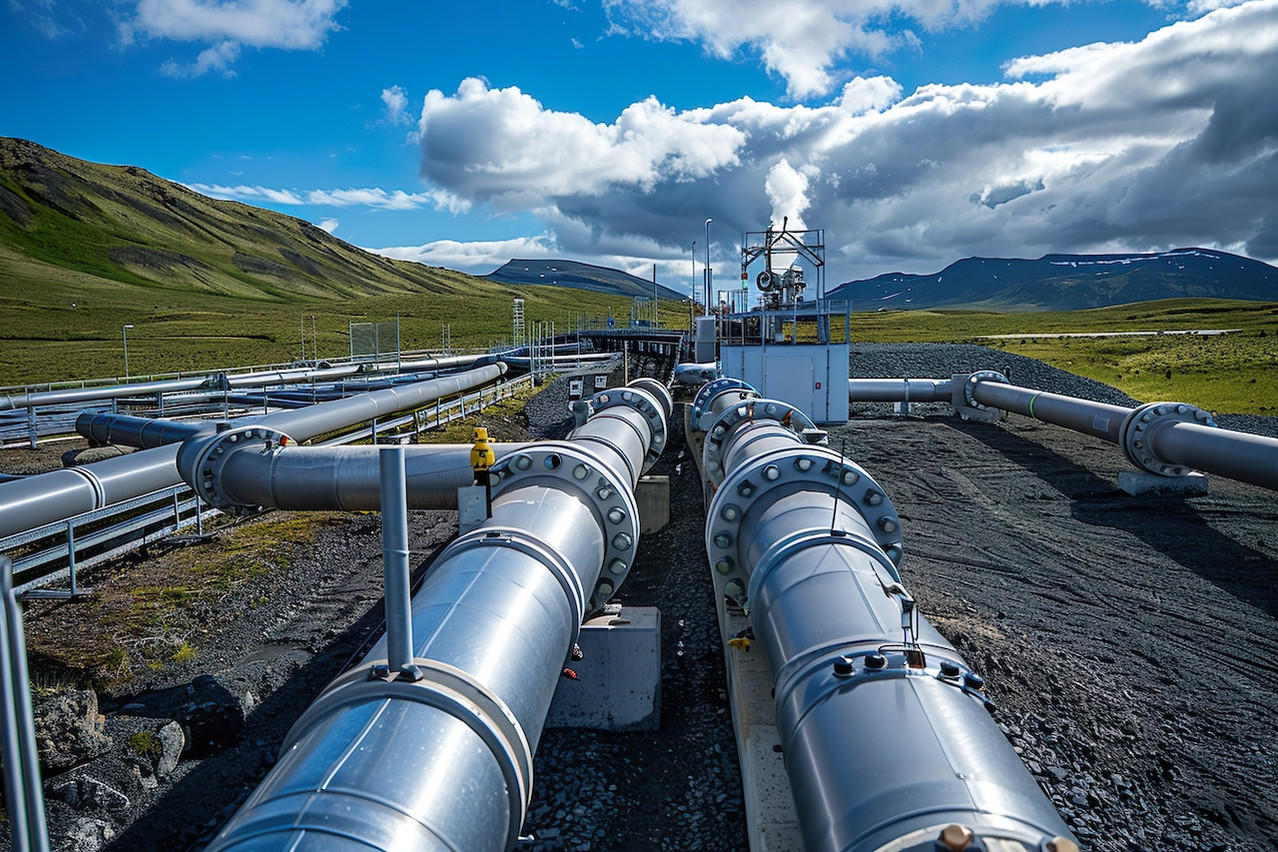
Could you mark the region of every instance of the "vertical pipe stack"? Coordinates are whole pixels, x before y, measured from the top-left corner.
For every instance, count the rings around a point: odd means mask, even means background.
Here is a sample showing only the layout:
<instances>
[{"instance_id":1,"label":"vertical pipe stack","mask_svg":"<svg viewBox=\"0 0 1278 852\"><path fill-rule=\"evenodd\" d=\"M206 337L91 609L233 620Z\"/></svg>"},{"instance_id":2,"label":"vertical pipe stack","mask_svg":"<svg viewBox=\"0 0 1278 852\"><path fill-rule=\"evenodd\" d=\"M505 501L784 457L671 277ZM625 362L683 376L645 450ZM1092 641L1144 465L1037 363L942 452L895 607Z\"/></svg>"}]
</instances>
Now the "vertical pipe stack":
<instances>
[{"instance_id":1,"label":"vertical pipe stack","mask_svg":"<svg viewBox=\"0 0 1278 852\"><path fill-rule=\"evenodd\" d=\"M899 520L885 493L866 472L828 448L805 443L788 404L755 398L720 410L707 429L706 470L721 469L707 514L706 545L718 592L736 600L748 613L755 637L763 644L774 678L777 723L805 849L850 852L925 852L994 849L1021 852L1077 849L1066 827L989 715L980 677L918 612L896 569L902 555Z\"/></svg>"},{"instance_id":2,"label":"vertical pipe stack","mask_svg":"<svg viewBox=\"0 0 1278 852\"><path fill-rule=\"evenodd\" d=\"M411 604L414 672L398 673L388 663L384 639L357 668L335 680L292 728L275 768L210 845L209 850L337 850L402 849L509 850L517 843L532 783L532 758L557 684L586 612L606 602L630 569L639 530L633 486L664 443L670 396L640 384L603 392L592 399L596 412L566 440L531 444L513 450L492 465L492 517L441 552ZM271 454L307 450L279 447L278 434L226 434L189 439L178 459L186 480L223 496L244 490L244 484L208 482L222 476L241 480L305 469L271 464ZM275 489L252 487L255 500ZM341 489L329 485L315 493L337 494ZM324 468L339 477L342 464Z\"/></svg>"}]
</instances>

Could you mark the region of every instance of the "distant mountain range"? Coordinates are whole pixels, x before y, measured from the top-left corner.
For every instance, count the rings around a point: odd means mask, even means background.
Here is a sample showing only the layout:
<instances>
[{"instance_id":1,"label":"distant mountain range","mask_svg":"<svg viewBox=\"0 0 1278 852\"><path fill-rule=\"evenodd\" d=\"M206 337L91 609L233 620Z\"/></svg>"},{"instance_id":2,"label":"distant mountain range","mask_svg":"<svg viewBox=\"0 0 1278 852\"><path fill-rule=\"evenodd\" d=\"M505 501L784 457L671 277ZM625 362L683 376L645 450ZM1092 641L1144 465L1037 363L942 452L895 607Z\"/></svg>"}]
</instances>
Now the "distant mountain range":
<instances>
[{"instance_id":1,"label":"distant mountain range","mask_svg":"<svg viewBox=\"0 0 1278 852\"><path fill-rule=\"evenodd\" d=\"M883 309L966 308L1003 311L1074 310L1173 298L1217 298L1278 302L1278 269L1265 263L1216 250L1185 248L1157 254L1048 255L1036 260L973 257L960 260L931 275L893 273L846 283L826 292L826 299L851 300L853 311Z\"/></svg>"},{"instance_id":2,"label":"distant mountain range","mask_svg":"<svg viewBox=\"0 0 1278 852\"><path fill-rule=\"evenodd\" d=\"M573 287L606 294L636 297L651 297L654 292L654 283L619 270L568 260L546 259L513 259L484 278L509 285L552 285ZM659 299L681 300L689 297L661 285L655 286Z\"/></svg>"}]
</instances>

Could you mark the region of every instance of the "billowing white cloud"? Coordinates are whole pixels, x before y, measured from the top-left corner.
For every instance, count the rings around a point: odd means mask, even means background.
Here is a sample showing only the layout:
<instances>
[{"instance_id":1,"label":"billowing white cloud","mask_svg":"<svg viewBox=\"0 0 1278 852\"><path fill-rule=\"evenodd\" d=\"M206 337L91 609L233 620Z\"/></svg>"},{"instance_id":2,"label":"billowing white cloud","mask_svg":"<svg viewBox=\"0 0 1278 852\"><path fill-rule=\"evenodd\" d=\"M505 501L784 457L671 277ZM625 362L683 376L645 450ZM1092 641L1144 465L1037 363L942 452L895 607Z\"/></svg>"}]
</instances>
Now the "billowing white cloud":
<instances>
[{"instance_id":1,"label":"billowing white cloud","mask_svg":"<svg viewBox=\"0 0 1278 852\"><path fill-rule=\"evenodd\" d=\"M329 33L339 28L335 16L346 4L346 0L136 0L135 14L122 20L119 26L121 41L126 45L134 42L139 36L177 41L210 43L211 47L201 52L194 63L183 64L171 59L161 68L169 76L197 76L212 70L226 73L243 46L300 50L313 50L321 47Z\"/></svg>"},{"instance_id":2,"label":"billowing white cloud","mask_svg":"<svg viewBox=\"0 0 1278 852\"><path fill-rule=\"evenodd\" d=\"M474 272L486 272L494 270L515 257L533 258L554 257L560 253L553 236L548 235L505 240L464 242L452 240L440 240L417 246L370 248L369 251L391 258Z\"/></svg>"},{"instance_id":3,"label":"billowing white cloud","mask_svg":"<svg viewBox=\"0 0 1278 852\"><path fill-rule=\"evenodd\" d=\"M326 232L332 234L336 231L340 224L338 219L334 218L326 218L317 223L317 227Z\"/></svg>"},{"instance_id":4,"label":"billowing white cloud","mask_svg":"<svg viewBox=\"0 0 1278 852\"><path fill-rule=\"evenodd\" d=\"M276 189L260 186L239 185L235 186L200 184L189 184L190 189L210 197L251 202L267 202L279 205L296 206L308 205L342 207L366 207L371 209L400 211L424 208L461 212L468 208L468 202L445 191L434 189L425 192L409 193L402 190L387 191L381 188L360 188L321 190Z\"/></svg>"},{"instance_id":5,"label":"billowing white cloud","mask_svg":"<svg viewBox=\"0 0 1278 852\"><path fill-rule=\"evenodd\" d=\"M829 93L840 81L836 67L842 57L852 54L874 58L900 46L915 46L919 41L911 26L927 31L974 22L986 16L1001 0L805 0L801 3L787 3L774 0L634 0L602 0L616 31L665 40L685 40L702 44L713 55L727 59L744 50L757 55L769 70L785 79L790 96L802 98ZM1009 0L1013 2L1047 2L1051 0Z\"/></svg>"},{"instance_id":6,"label":"billowing white cloud","mask_svg":"<svg viewBox=\"0 0 1278 852\"><path fill-rule=\"evenodd\" d=\"M553 196L601 193L611 186L649 192L660 182L684 182L702 178L737 163L738 151L746 142L743 132L724 124L703 122L688 114L680 115L651 98L631 105L610 125L595 124L579 114L551 111L516 88L490 90L482 80L472 78L464 80L454 96L432 89L426 96L418 127L423 175L438 184L464 186L470 200L491 202L500 207L527 207L529 200Z\"/></svg>"},{"instance_id":7,"label":"billowing white cloud","mask_svg":"<svg viewBox=\"0 0 1278 852\"><path fill-rule=\"evenodd\" d=\"M873 274L887 269L930 270L969 253L1029 256L1052 251L1143 250L1197 244L1278 257L1278 125L1278 0L1256 0L1163 28L1134 43L1095 44L1008 63L1005 82L993 85L930 85L905 96L890 78L854 79L826 104L778 106L745 98L707 108L677 112L650 98L628 107L609 125L545 108L528 94L467 79L453 96L434 90L425 99L419 124L422 174L431 190L462 202L532 213L554 234L559 248L575 257L614 253L609 244L652 247L647 257L679 263L707 216L714 218L720 254L743 232L765 226L775 213L801 214L810 226L825 228L835 274Z\"/></svg>"}]
</instances>

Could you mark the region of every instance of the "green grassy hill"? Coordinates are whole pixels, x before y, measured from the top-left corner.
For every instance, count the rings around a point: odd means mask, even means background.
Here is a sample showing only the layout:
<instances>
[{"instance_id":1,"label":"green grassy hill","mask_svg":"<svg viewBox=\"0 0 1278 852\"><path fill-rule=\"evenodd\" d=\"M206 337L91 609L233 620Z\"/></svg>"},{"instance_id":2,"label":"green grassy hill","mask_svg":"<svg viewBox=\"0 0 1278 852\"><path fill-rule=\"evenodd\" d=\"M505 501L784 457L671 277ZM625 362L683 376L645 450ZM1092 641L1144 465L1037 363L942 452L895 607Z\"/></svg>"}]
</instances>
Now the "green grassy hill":
<instances>
[{"instance_id":1,"label":"green grassy hill","mask_svg":"<svg viewBox=\"0 0 1278 852\"><path fill-rule=\"evenodd\" d=\"M304 335L307 357L337 357L348 353L348 322L401 320L402 345L407 349L438 348L448 325L452 347L482 347L511 336L512 298L524 297L526 321L551 320L563 327L583 317L629 316L631 297L590 293L568 288L512 286L441 268L384 258L357 248L300 219L239 203L211 199L135 167L102 165L78 160L24 140L0 138L0 386L124 375L122 328L127 323L130 371L133 375L236 365L279 363L301 357ZM687 314L672 307L661 312L675 321Z\"/></svg>"}]
</instances>

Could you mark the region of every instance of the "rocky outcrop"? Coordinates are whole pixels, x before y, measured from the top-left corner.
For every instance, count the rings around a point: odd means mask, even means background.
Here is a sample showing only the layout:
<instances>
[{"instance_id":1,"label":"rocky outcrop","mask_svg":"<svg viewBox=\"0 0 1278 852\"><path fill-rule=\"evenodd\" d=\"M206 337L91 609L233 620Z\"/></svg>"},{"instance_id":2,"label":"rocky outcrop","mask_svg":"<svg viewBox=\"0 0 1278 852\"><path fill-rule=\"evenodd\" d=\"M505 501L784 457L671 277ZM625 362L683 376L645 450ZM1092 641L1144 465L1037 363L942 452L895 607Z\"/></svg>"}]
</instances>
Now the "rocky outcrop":
<instances>
[{"instance_id":1,"label":"rocky outcrop","mask_svg":"<svg viewBox=\"0 0 1278 852\"><path fill-rule=\"evenodd\" d=\"M42 765L46 771L56 773L86 762L106 752L111 746L111 738L106 734L105 718L99 711L97 694L91 689L69 689L36 697L33 701L37 747Z\"/></svg>"}]
</instances>

